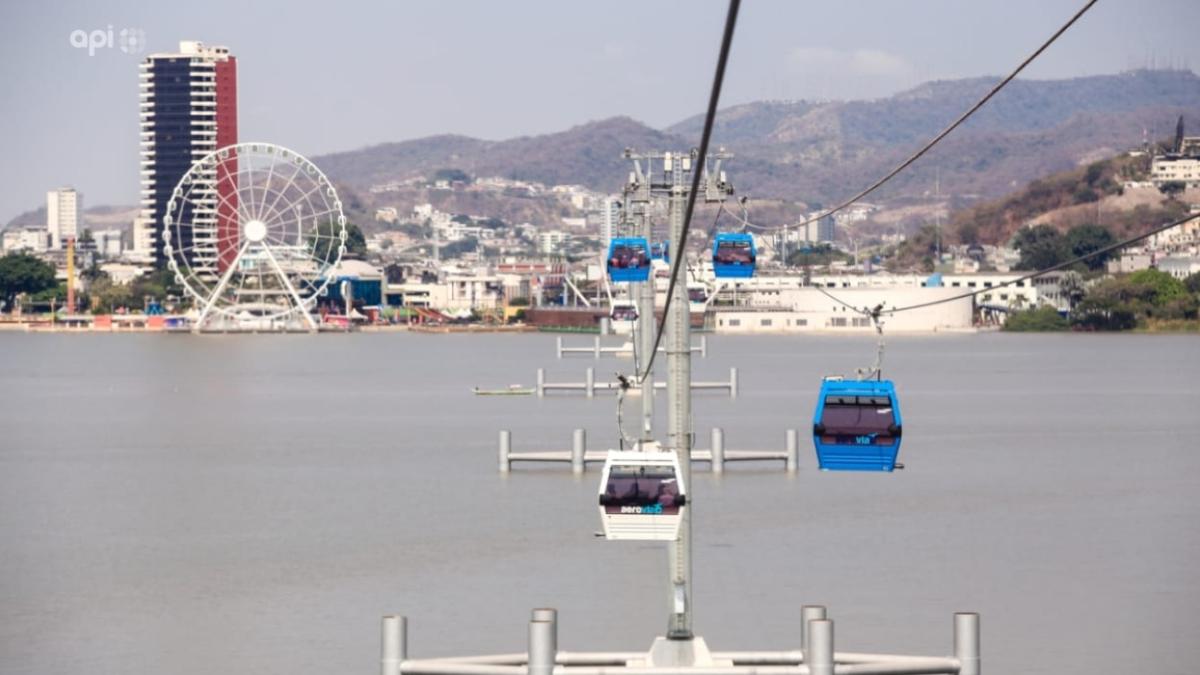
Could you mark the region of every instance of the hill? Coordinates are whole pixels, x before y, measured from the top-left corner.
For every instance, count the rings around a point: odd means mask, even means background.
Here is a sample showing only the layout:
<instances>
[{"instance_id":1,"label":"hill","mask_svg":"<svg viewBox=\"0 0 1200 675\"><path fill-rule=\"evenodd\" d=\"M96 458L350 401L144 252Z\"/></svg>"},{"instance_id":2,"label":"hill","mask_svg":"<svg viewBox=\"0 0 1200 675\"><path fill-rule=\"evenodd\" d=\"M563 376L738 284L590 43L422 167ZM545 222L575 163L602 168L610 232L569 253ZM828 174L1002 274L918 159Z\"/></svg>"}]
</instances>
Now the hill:
<instances>
[{"instance_id":1,"label":"hill","mask_svg":"<svg viewBox=\"0 0 1200 675\"><path fill-rule=\"evenodd\" d=\"M580 184L596 190L616 191L623 181L629 167L620 155L626 147L647 148L690 147L685 140L651 128L625 116L582 124L562 132L497 141L488 141L460 136L438 136L403 142L378 145L354 151L313 158L332 179L358 188L421 175L429 175L440 168L456 168L475 176L494 176L552 184Z\"/></svg>"},{"instance_id":2,"label":"hill","mask_svg":"<svg viewBox=\"0 0 1200 675\"><path fill-rule=\"evenodd\" d=\"M1193 128L1200 128L1200 77L1190 71L1138 71L1121 74L1048 81L1016 80L926 158L887 186L877 198L900 199L923 195L938 177L943 193L996 198L1028 182L1030 177L1067 169L1139 144L1146 129L1154 137L1164 135L1181 113ZM995 83L996 77L931 82L890 97L871 101L797 102L757 102L720 110L713 140L737 154L729 173L740 190L755 197L826 203L841 199L885 172L944 127ZM374 184L428 174L440 168L456 167L476 176L500 176L556 184L580 184L599 191L617 191L628 169L619 155L626 146L642 149L690 148L698 142L701 120L698 115L658 131L625 116L596 121L556 133L495 142L453 135L386 144L315 158L331 177L359 191Z\"/></svg>"}]
</instances>

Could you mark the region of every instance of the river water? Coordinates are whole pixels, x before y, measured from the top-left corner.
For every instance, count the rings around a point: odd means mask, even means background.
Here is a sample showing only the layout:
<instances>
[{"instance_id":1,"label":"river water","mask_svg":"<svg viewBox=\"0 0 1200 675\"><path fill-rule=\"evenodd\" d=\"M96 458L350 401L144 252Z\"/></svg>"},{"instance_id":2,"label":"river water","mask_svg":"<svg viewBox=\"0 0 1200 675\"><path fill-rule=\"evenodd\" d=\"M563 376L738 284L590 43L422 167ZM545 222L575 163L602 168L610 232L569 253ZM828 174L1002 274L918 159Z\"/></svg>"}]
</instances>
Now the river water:
<instances>
[{"instance_id":1,"label":"river water","mask_svg":"<svg viewBox=\"0 0 1200 675\"><path fill-rule=\"evenodd\" d=\"M505 479L496 468L496 431L512 429L515 449L569 448L572 428L587 427L591 448L607 447L617 439L613 396L473 397L470 387L531 383L540 365L551 381L580 380L589 364L606 376L629 361L554 358L553 336L375 334L304 336L0 335L0 672L20 674L247 673L293 675L378 672L378 618L393 611L409 615L411 656L523 651L529 609L559 607L562 650L642 650L665 628L665 549L660 545L596 540L596 467L579 481L560 469L519 467ZM798 648L799 605L826 603L837 624L837 649L949 655L954 610L982 612L984 659L988 673L1195 673L1200 649L1200 338L1181 336L979 334L890 338L885 367L903 396L905 470L891 475L820 474L807 441L795 477L770 466L731 465L721 479L698 469L690 497L695 519L696 630L717 650ZM722 379L739 366L742 396L697 393L694 402L698 446L706 447L709 427L724 427L727 448L782 448L786 428L808 428L819 378L870 362L872 341L855 337L710 337L710 358L694 360L696 379Z\"/></svg>"}]
</instances>

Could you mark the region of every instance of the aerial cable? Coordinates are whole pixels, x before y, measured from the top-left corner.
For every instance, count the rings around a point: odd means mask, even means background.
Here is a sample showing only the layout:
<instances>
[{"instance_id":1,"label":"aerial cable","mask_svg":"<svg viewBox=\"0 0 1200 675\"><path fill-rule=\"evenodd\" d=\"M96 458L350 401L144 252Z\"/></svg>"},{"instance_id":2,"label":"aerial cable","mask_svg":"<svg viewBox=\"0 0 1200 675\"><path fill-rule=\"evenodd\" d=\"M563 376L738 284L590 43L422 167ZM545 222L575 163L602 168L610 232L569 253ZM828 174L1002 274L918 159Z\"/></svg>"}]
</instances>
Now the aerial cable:
<instances>
[{"instance_id":1,"label":"aerial cable","mask_svg":"<svg viewBox=\"0 0 1200 675\"><path fill-rule=\"evenodd\" d=\"M730 0L719 54L711 90L698 156L702 167L707 166L707 154L717 109L741 0ZM647 366L639 379L644 381L651 370L664 334L674 291L686 252L686 242L703 171L697 168L693 170L691 190L689 192L680 241L677 244L677 259L672 261L671 272L664 309L663 318L658 326L653 349L648 358Z\"/></svg>"},{"instance_id":2,"label":"aerial cable","mask_svg":"<svg viewBox=\"0 0 1200 675\"><path fill-rule=\"evenodd\" d=\"M616 413L616 419L621 449L637 447L637 443L633 441L626 435L623 423L623 412L624 402L627 390L632 386L632 381L624 375L618 372L616 375L618 382L617 404ZM645 388L643 384L643 395L645 395Z\"/></svg>"},{"instance_id":3,"label":"aerial cable","mask_svg":"<svg viewBox=\"0 0 1200 675\"><path fill-rule=\"evenodd\" d=\"M1086 13L1099 0L1090 0L1036 50L1022 61L1011 73L997 84L971 107L927 143L923 147L870 186L836 206L798 224L801 227L820 220L843 210L875 191L911 165L962 124L1008 84Z\"/></svg>"}]
</instances>

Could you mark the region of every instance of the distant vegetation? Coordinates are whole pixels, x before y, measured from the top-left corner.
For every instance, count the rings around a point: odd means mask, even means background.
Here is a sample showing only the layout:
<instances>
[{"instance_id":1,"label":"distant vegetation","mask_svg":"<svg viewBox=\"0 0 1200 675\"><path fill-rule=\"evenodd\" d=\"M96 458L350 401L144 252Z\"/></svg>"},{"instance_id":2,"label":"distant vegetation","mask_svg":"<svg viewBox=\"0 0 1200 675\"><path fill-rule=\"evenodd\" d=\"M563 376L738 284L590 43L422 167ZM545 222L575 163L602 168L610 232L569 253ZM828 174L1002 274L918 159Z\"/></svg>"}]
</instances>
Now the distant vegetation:
<instances>
[{"instance_id":1,"label":"distant vegetation","mask_svg":"<svg viewBox=\"0 0 1200 675\"><path fill-rule=\"evenodd\" d=\"M1156 269L1147 269L1130 274L1103 279L1081 293L1068 319L1061 316L1053 307L1044 306L1011 313L1004 326L1004 330L1017 332L1036 331L1078 330L1091 331L1119 331L1137 329L1153 330L1166 327L1175 330L1200 330L1200 273L1194 274L1182 281Z\"/></svg>"},{"instance_id":2,"label":"distant vegetation","mask_svg":"<svg viewBox=\"0 0 1200 675\"><path fill-rule=\"evenodd\" d=\"M1015 269L1032 271L1051 267L1075 258L1094 253L1114 243L1115 239L1108 229L1093 223L1072 227L1065 235L1049 225L1040 225L1020 230L1014 238L1012 246L1022 254ZM1103 270L1111 253L1101 253L1077 264L1077 268L1092 271Z\"/></svg>"},{"instance_id":3,"label":"distant vegetation","mask_svg":"<svg viewBox=\"0 0 1200 675\"><path fill-rule=\"evenodd\" d=\"M1043 306L1011 313L1003 326L1004 331L1019 332L1043 332L1067 330L1070 326L1069 320L1061 315L1056 309L1050 306Z\"/></svg>"},{"instance_id":4,"label":"distant vegetation","mask_svg":"<svg viewBox=\"0 0 1200 675\"><path fill-rule=\"evenodd\" d=\"M1200 274L1191 276L1183 282L1168 274L1155 269L1147 269L1130 274L1101 281L1089 290L1072 315L1072 325L1083 330L1125 330L1141 327L1148 327L1159 321L1195 321L1200 303L1200 295L1194 289L1200 288Z\"/></svg>"},{"instance_id":5,"label":"distant vegetation","mask_svg":"<svg viewBox=\"0 0 1200 675\"><path fill-rule=\"evenodd\" d=\"M3 301L5 310L11 311L18 294L34 294L55 288L55 267L28 253L10 253L0 258L0 297Z\"/></svg>"}]
</instances>

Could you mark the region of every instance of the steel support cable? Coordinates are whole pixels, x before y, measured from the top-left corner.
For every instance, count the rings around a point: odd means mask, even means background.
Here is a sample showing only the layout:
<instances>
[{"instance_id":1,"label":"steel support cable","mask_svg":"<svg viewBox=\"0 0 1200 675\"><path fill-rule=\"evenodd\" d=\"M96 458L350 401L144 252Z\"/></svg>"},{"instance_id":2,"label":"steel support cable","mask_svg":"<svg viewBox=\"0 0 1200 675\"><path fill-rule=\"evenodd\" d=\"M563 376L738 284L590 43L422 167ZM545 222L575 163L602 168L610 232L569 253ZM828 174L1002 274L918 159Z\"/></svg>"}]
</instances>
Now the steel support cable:
<instances>
[{"instance_id":1,"label":"steel support cable","mask_svg":"<svg viewBox=\"0 0 1200 675\"><path fill-rule=\"evenodd\" d=\"M1088 11L1099 0L1090 0L1080 9L1045 42L1025 59L1006 77L997 84L971 107L938 134L919 150L874 183L857 194L834 207L798 224L798 227L805 226L841 211L875 191L911 165L962 124L1023 71L1027 66L1037 58Z\"/></svg>"},{"instance_id":2,"label":"steel support cable","mask_svg":"<svg viewBox=\"0 0 1200 675\"><path fill-rule=\"evenodd\" d=\"M662 320L658 325L653 349L647 360L647 368L639 375L639 380L644 380L651 371L658 352L667 322L673 294L686 253L686 241L703 172L701 168L707 165L707 152L714 124L740 4L740 0L730 0L728 11L708 105L698 156L701 166L693 169L692 185L689 193L681 235L677 244L677 259L672 261L671 272Z\"/></svg>"}]
</instances>

